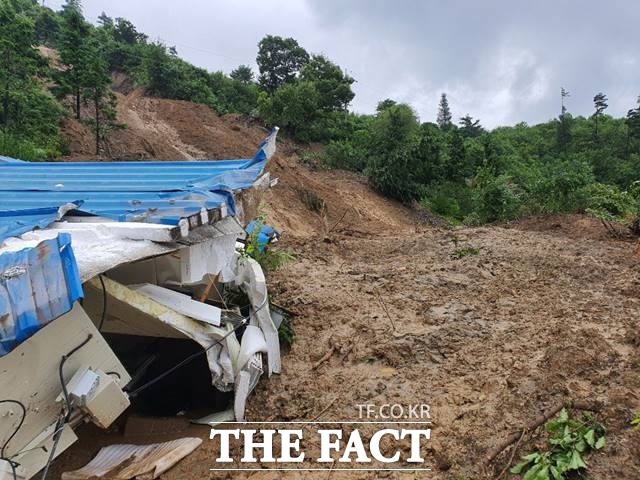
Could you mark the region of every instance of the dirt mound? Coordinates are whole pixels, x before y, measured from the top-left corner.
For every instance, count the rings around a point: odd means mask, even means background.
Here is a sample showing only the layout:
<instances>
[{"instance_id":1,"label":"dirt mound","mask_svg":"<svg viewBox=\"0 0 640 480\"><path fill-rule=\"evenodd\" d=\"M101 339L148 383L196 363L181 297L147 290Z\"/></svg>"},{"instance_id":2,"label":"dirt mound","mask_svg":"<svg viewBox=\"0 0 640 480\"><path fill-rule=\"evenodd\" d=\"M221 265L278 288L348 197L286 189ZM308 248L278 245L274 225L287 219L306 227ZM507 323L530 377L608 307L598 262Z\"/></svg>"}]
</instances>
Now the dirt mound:
<instances>
[{"instance_id":1,"label":"dirt mound","mask_svg":"<svg viewBox=\"0 0 640 480\"><path fill-rule=\"evenodd\" d=\"M251 158L268 131L253 121L237 114L218 116L207 106L184 101L145 97L141 89L131 90L130 79L121 75L114 78L118 107L117 121L127 126L111 134L105 146L106 157L96 157L94 136L86 125L71 118L63 120L62 129L72 153L66 160L185 160ZM363 177L349 172L333 171L313 171L301 163L297 154L302 147L281 136L277 152L268 167L273 177L279 179L278 185L269 193L265 207L269 222L287 234L297 238L349 230L354 234L392 231L405 232L413 230L413 213L400 205L374 194Z\"/></svg>"},{"instance_id":2,"label":"dirt mound","mask_svg":"<svg viewBox=\"0 0 640 480\"><path fill-rule=\"evenodd\" d=\"M144 97L142 89L137 88L127 93L114 92L118 100L117 113L117 121L126 127L112 133L105 145L105 159L118 160L181 160L246 158L254 155L256 147L266 134L266 130L236 115L218 116L207 106L184 101ZM88 128L74 119L67 119L62 125L62 134L70 138L71 159L98 159L95 155L95 146L92 134ZM131 88L127 79L118 77L115 85L119 91L126 92Z\"/></svg>"}]
</instances>

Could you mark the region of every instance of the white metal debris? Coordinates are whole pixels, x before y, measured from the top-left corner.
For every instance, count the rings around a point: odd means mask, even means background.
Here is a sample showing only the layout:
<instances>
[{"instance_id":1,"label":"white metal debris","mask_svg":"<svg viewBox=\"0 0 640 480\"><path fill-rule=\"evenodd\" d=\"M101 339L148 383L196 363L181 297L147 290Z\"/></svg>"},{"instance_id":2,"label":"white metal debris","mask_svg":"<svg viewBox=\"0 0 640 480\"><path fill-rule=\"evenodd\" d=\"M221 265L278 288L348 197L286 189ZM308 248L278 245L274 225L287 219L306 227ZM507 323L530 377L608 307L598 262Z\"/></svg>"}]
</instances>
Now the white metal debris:
<instances>
[{"instance_id":1,"label":"white metal debris","mask_svg":"<svg viewBox=\"0 0 640 480\"><path fill-rule=\"evenodd\" d=\"M194 451L202 442L201 438L188 437L167 442L147 445L114 445L102 448L91 462L78 470L62 473L61 480L86 480L94 478L105 478L123 480L133 479L144 480L154 479L171 468L182 459Z\"/></svg>"}]
</instances>

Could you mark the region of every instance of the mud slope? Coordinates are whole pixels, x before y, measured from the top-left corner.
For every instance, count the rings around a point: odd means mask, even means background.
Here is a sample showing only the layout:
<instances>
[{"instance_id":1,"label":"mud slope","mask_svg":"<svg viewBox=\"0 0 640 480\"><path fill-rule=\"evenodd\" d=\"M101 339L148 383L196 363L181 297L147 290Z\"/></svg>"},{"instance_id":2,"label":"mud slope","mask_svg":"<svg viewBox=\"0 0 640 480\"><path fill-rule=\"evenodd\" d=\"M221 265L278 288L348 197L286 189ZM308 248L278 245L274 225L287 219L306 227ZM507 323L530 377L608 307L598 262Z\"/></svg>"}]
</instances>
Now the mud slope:
<instances>
[{"instance_id":1,"label":"mud slope","mask_svg":"<svg viewBox=\"0 0 640 480\"><path fill-rule=\"evenodd\" d=\"M268 277L273 300L295 312L296 343L283 357L283 374L262 380L249 402L248 421L320 420L358 420L356 404L430 403L434 425L427 463L434 470L422 475L393 472L325 472L306 474L305 478L364 478L494 479L508 461L511 451L505 452L486 468L482 460L490 448L555 404L568 399L603 402L599 418L607 426L607 447L587 458L590 479L640 479L640 431L628 427L634 412L640 410L640 267L632 244L603 237L598 225L583 217L554 217L500 227L446 230L418 226L409 211L372 193L361 177L343 172L316 172L299 163L294 146L285 142L269 168L280 183L269 193L265 209L271 223L284 230L283 244L295 252L296 261ZM208 110L187 103L143 98L135 91L120 101L121 117L132 125L111 143L116 157L143 158L219 158L250 155L265 131L236 118L218 118ZM95 433L68 450L54 466L54 474L83 465L104 444L154 441L188 435L202 435L205 441L198 450L160 478L167 480L221 478L283 479L303 478L298 472L211 472L216 452L206 429L183 426L165 433L137 435L126 429ZM542 443L539 430L524 437L514 458L526 454ZM476 247L478 253L455 258L463 247ZM328 359L313 369L329 351ZM79 148L76 157L88 152Z\"/></svg>"}]
</instances>

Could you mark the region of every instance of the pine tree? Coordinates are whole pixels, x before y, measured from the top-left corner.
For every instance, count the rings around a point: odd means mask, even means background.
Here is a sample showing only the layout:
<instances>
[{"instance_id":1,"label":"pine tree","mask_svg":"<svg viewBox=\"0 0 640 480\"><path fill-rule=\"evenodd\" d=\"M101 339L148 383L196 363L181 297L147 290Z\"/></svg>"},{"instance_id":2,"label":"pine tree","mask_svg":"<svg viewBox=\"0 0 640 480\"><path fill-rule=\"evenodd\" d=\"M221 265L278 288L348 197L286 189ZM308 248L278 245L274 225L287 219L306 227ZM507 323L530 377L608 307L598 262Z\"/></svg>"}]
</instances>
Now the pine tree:
<instances>
[{"instance_id":1,"label":"pine tree","mask_svg":"<svg viewBox=\"0 0 640 480\"><path fill-rule=\"evenodd\" d=\"M608 107L607 101L608 101L607 97L604 93L600 92L594 96L593 100L594 102L595 112L593 116L595 121L595 135L596 141L598 138L598 126L599 118Z\"/></svg>"},{"instance_id":2,"label":"pine tree","mask_svg":"<svg viewBox=\"0 0 640 480\"><path fill-rule=\"evenodd\" d=\"M627 113L625 120L627 127L627 140L626 144L627 158L629 158L631 151L631 140L640 138L640 95L637 100L637 104L636 108L630 109Z\"/></svg>"},{"instance_id":3,"label":"pine tree","mask_svg":"<svg viewBox=\"0 0 640 480\"><path fill-rule=\"evenodd\" d=\"M59 47L60 61L66 67L57 74L59 84L56 93L60 98L71 94L74 98L74 110L77 121L81 116L81 105L83 81L90 58L86 43L90 30L89 25L85 20L82 14L79 0L68 0L63 8Z\"/></svg>"},{"instance_id":4,"label":"pine tree","mask_svg":"<svg viewBox=\"0 0 640 480\"><path fill-rule=\"evenodd\" d=\"M561 113L558 118L559 122L558 127L558 145L561 151L566 154L568 146L571 140L571 124L574 118L568 112L564 102L566 97L570 97L570 93L563 87L561 87Z\"/></svg>"},{"instance_id":5,"label":"pine tree","mask_svg":"<svg viewBox=\"0 0 640 480\"><path fill-rule=\"evenodd\" d=\"M245 84L249 84L253 82L254 78L254 74L251 68L247 65L240 65L229 74L231 78Z\"/></svg>"},{"instance_id":6,"label":"pine tree","mask_svg":"<svg viewBox=\"0 0 640 480\"><path fill-rule=\"evenodd\" d=\"M461 130L464 136L469 137L476 137L480 135L484 130L480 123L479 119L475 120L468 114L460 118L459 124L461 125Z\"/></svg>"},{"instance_id":7,"label":"pine tree","mask_svg":"<svg viewBox=\"0 0 640 480\"><path fill-rule=\"evenodd\" d=\"M452 125L452 115L449 106L447 97L445 93L442 93L440 99L438 112L437 119L437 123L442 130L448 130Z\"/></svg>"},{"instance_id":8,"label":"pine tree","mask_svg":"<svg viewBox=\"0 0 640 480\"><path fill-rule=\"evenodd\" d=\"M0 58L2 58L2 66L0 70L0 91L1 107L0 111L3 130L7 131L12 123L16 122L19 110L17 103L21 97L19 94L22 90L23 96L27 83L33 82L37 69L38 54L33 45L35 40L34 35L34 22L25 15L17 13L10 2L0 2Z\"/></svg>"},{"instance_id":9,"label":"pine tree","mask_svg":"<svg viewBox=\"0 0 640 480\"><path fill-rule=\"evenodd\" d=\"M86 69L83 75L82 82L84 87L82 92L85 100L90 104L92 111L92 117L87 121L95 135L96 156L100 154L100 146L110 131L119 126L116 123L116 97L110 89L111 79L108 73L108 65L106 60L101 52L99 42L93 40L87 45L87 49L90 54Z\"/></svg>"}]
</instances>

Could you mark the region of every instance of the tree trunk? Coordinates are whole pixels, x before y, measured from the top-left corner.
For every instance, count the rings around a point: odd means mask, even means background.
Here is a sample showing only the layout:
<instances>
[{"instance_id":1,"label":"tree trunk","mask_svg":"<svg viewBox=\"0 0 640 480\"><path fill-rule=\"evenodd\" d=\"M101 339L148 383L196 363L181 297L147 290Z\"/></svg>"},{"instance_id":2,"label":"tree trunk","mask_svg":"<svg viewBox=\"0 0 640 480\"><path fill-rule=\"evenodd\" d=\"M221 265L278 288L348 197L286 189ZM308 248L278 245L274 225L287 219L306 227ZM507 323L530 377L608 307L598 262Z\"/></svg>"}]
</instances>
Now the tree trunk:
<instances>
[{"instance_id":1,"label":"tree trunk","mask_svg":"<svg viewBox=\"0 0 640 480\"><path fill-rule=\"evenodd\" d=\"M76 87L76 119L79 120L80 120L80 102L81 98L80 91L80 86Z\"/></svg>"},{"instance_id":2,"label":"tree trunk","mask_svg":"<svg viewBox=\"0 0 640 480\"><path fill-rule=\"evenodd\" d=\"M99 155L100 149L99 151L100 143L100 125L99 110L100 112L99 105L99 100L96 96L96 98L94 98L95 116L95 131L96 151L96 155Z\"/></svg>"}]
</instances>

